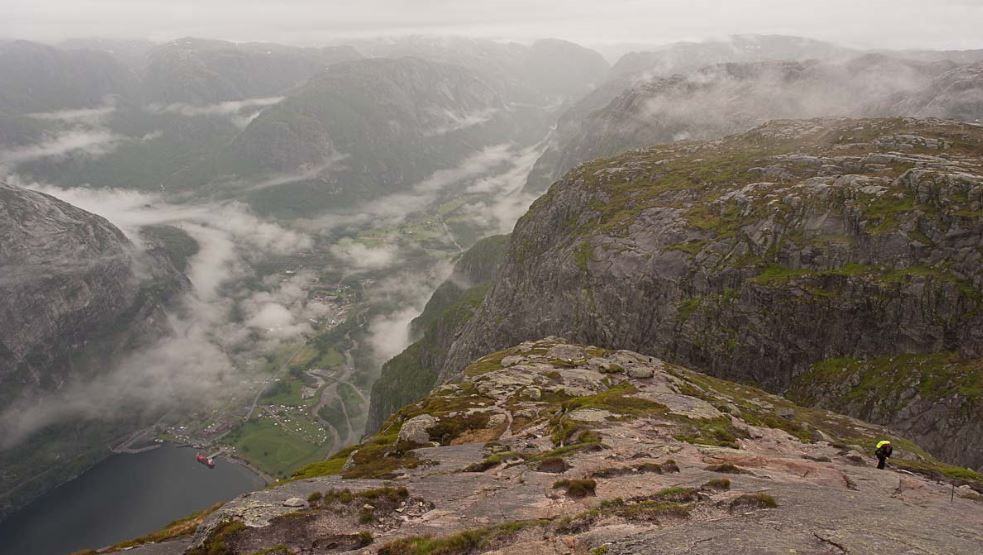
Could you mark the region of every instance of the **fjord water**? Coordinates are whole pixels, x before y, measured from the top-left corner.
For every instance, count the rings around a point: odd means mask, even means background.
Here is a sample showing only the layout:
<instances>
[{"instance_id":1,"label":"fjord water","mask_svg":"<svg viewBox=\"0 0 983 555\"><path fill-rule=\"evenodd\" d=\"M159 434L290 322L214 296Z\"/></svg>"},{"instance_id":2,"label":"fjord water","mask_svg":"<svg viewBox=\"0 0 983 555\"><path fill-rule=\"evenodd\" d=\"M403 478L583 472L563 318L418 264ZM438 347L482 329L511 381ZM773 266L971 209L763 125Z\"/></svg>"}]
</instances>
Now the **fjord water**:
<instances>
[{"instance_id":1,"label":"fjord water","mask_svg":"<svg viewBox=\"0 0 983 555\"><path fill-rule=\"evenodd\" d=\"M62 555L86 548L98 548L154 531L174 520L245 492L261 488L264 484L262 479L245 467L224 459L218 459L216 468L210 469L195 461L194 449L165 446L154 450L134 455L114 455L75 479L49 492L0 524L0 555Z\"/></svg>"}]
</instances>

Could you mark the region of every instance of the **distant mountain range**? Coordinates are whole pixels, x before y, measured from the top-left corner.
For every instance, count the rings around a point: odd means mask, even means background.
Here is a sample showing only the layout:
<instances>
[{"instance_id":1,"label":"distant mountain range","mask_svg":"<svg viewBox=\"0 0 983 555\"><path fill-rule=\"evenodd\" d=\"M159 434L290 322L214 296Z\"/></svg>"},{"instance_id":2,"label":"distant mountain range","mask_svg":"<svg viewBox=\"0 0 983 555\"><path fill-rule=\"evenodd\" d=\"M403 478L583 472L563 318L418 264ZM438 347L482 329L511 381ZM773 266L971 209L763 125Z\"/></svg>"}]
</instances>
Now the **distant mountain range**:
<instances>
[{"instance_id":1,"label":"distant mountain range","mask_svg":"<svg viewBox=\"0 0 983 555\"><path fill-rule=\"evenodd\" d=\"M582 162L614 155L629 149L681 140L719 138L777 118L806 118L827 115L852 116L901 116L950 118L977 123L983 119L983 64L961 65L949 60L922 61L881 54L864 54L827 60L740 62L717 63L679 72L662 72L661 67L677 68L679 52L669 49L669 58L660 65L658 52L643 56L645 63L629 64L634 68L630 78L615 77L601 89L583 99L561 116L550 145L529 177L528 190L538 192Z\"/></svg>"},{"instance_id":2,"label":"distant mountain range","mask_svg":"<svg viewBox=\"0 0 983 555\"><path fill-rule=\"evenodd\" d=\"M613 349L626 348L791 394L804 403L830 407L904 431L941 458L979 467L979 389L970 372L980 364L980 120L983 116L983 55L979 52L862 52L797 37L743 36L721 41L676 44L626 55L611 67L597 52L559 39L523 44L456 38L404 38L316 48L186 38L170 42L75 40L55 47L22 41L0 41L0 174L16 175L20 182L152 191L168 201L235 200L271 217L310 224L317 215L388 203L404 209L405 196L464 186L459 173L481 178L488 152L525 160L494 191L523 194L515 214L543 192L510 236L483 240L458 260L453 274L412 326L413 346L386 364L368 408L375 428L486 353L552 334ZM137 253L122 233L103 219L21 186L2 185L0 189L0 312L0 409L18 397L55 391L74 376L99 373L90 349L121 355L163 328L162 308L186 280L162 252ZM30 461L58 468L65 452L104 444L113 431L70 427L43 438L74 438L47 452L39 439ZM45 489L40 484L15 497L18 504ZM0 491L23 476L8 470ZM464 218L492 208L476 202Z\"/></svg>"}]
</instances>

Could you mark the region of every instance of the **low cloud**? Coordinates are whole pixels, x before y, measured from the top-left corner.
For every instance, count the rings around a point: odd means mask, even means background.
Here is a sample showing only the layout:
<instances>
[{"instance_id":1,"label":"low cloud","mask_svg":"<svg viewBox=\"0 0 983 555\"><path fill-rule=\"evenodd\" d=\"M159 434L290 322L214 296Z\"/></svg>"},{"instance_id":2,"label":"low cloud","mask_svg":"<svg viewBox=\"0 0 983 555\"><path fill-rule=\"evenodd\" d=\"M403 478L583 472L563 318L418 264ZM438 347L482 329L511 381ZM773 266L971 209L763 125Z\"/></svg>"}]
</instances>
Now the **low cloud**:
<instances>
[{"instance_id":1,"label":"low cloud","mask_svg":"<svg viewBox=\"0 0 983 555\"><path fill-rule=\"evenodd\" d=\"M158 132L135 138L120 135L106 127L105 122L116 110L115 105L111 102L103 106L91 108L32 113L26 116L35 119L50 122L55 131L49 131L44 140L35 144L23 146L0 152L0 165L15 166L20 163L44 159L83 155L95 158L103 156L111 152L127 141L146 141L161 136Z\"/></svg>"},{"instance_id":2,"label":"low cloud","mask_svg":"<svg viewBox=\"0 0 983 555\"><path fill-rule=\"evenodd\" d=\"M25 399L0 414L0 435L4 446L10 446L48 425L72 418L95 418L107 420L179 407L209 407L242 390L243 385L253 374L255 361L289 341L295 341L313 332L312 320L331 315L331 307L309 299L307 292L318 280L312 272L300 272L294 276L270 275L257 286L251 263L272 255L283 255L310 248L312 241L309 236L260 219L238 204L182 205L170 204L155 195L119 190L62 189L31 183L28 187L52 195L104 217L119 227L136 244L142 247L141 228L165 223L182 229L199 244L199 252L190 259L188 273L193 286L167 317L174 333L137 352L127 355L112 371L95 378L66 384L58 391L39 399Z\"/></svg>"},{"instance_id":3,"label":"low cloud","mask_svg":"<svg viewBox=\"0 0 983 555\"><path fill-rule=\"evenodd\" d=\"M230 118L239 128L245 128L265 108L277 104L286 97L278 96L276 97L263 97L232 101L226 101L213 104L199 105L184 103L174 103L169 105L155 104L149 105L145 108L152 113L167 113L176 114L187 117L214 116L222 116Z\"/></svg>"},{"instance_id":4,"label":"low cloud","mask_svg":"<svg viewBox=\"0 0 983 555\"><path fill-rule=\"evenodd\" d=\"M331 150L323 162L309 167L303 167L298 170L265 177L262 181L244 185L237 183L233 184L237 193L245 191L256 191L301 182L313 180L323 176L327 172L341 164L351 156Z\"/></svg>"},{"instance_id":5,"label":"low cloud","mask_svg":"<svg viewBox=\"0 0 983 555\"><path fill-rule=\"evenodd\" d=\"M301 271L291 276L269 275L257 284L253 266L264 258L311 249L311 235L261 219L239 203L174 204L157 195L131 191L81 188L61 189L45 185L20 183L105 217L120 228L139 247L146 247L140 231L147 226L167 224L182 229L199 244L199 252L189 260L188 274L193 287L169 316L173 334L124 359L115 370L93 380L68 384L44 398L13 405L0 416L0 433L8 446L53 423L75 418L109 419L189 406L207 408L227 399L261 371L256 362L265 354L315 333L312 321L332 317L333 307L310 299L307 292L319 282L317 274ZM521 192L525 179L542 146L519 150L506 144L485 148L454 168L438 171L406 192L392 195L350 211L307 223L311 232L341 225L356 228L393 226L448 194L479 197L469 207L471 215L491 232L507 231L532 199ZM373 272L376 278L365 290L365 304L392 309L369 320L367 341L377 368L410 345L410 321L420 314L435 289L452 274L450 261L425 257L425 264L398 235L371 242L348 238L338 241L329 250L350 272Z\"/></svg>"},{"instance_id":6,"label":"low cloud","mask_svg":"<svg viewBox=\"0 0 983 555\"><path fill-rule=\"evenodd\" d=\"M464 215L475 225L482 227L491 234L509 233L519 218L525 213L537 195L524 191L527 178L537 160L546 148L549 141L545 140L538 144L512 154L508 166L498 173L478 180L466 189L464 193L480 195L482 199L469 203L463 207Z\"/></svg>"},{"instance_id":7,"label":"low cloud","mask_svg":"<svg viewBox=\"0 0 983 555\"><path fill-rule=\"evenodd\" d=\"M420 314L420 310L414 307L407 307L388 314L374 318L369 324L370 344L376 359L381 362L388 360L402 352L410 343L410 322Z\"/></svg>"},{"instance_id":8,"label":"low cloud","mask_svg":"<svg viewBox=\"0 0 983 555\"><path fill-rule=\"evenodd\" d=\"M147 226L165 224L190 224L218 230L241 244L274 254L283 254L310 247L311 239L304 234L262 219L251 212L245 204L236 202L195 204L173 204L156 194L120 189L92 189L84 187L64 188L38 183L23 182L15 177L7 177L6 180L37 191L49 194L85 210L104 217L120 228L133 240L139 240L139 230Z\"/></svg>"},{"instance_id":9,"label":"low cloud","mask_svg":"<svg viewBox=\"0 0 983 555\"><path fill-rule=\"evenodd\" d=\"M357 270L378 270L393 266L400 258L399 246L389 243L376 246L370 246L349 238L344 238L331 247L331 253L347 266Z\"/></svg>"},{"instance_id":10,"label":"low cloud","mask_svg":"<svg viewBox=\"0 0 983 555\"><path fill-rule=\"evenodd\" d=\"M114 150L126 138L105 130L71 130L50 138L40 143L8 150L0 151L0 164L7 165L13 165L34 160L80 154L92 157L100 157Z\"/></svg>"},{"instance_id":11,"label":"low cloud","mask_svg":"<svg viewBox=\"0 0 983 555\"><path fill-rule=\"evenodd\" d=\"M443 193L451 189L463 189L470 182L478 179L509 163L514 157L509 144L500 144L487 147L462 161L458 166L436 171L428 177L404 192L395 193L381 197L344 212L344 214L332 213L312 219L298 221L297 225L312 232L363 225L370 225L381 228L401 224L409 215L426 209Z\"/></svg>"},{"instance_id":12,"label":"low cloud","mask_svg":"<svg viewBox=\"0 0 983 555\"><path fill-rule=\"evenodd\" d=\"M449 261L443 260L421 269L405 269L401 272L384 278L374 285L370 291L372 301L379 304L387 304L399 307L389 312L377 316L369 322L369 341L377 367L381 367L384 363L404 350L411 343L410 324L413 319L420 315L435 289L452 274L452 265Z\"/></svg>"},{"instance_id":13,"label":"low cloud","mask_svg":"<svg viewBox=\"0 0 983 555\"><path fill-rule=\"evenodd\" d=\"M486 147L477 153L469 157L456 167L436 171L430 177L413 186L413 191L421 194L441 191L451 185L459 183L466 179L481 175L510 159L510 144L499 144Z\"/></svg>"},{"instance_id":14,"label":"low cloud","mask_svg":"<svg viewBox=\"0 0 983 555\"><path fill-rule=\"evenodd\" d=\"M115 107L110 105L102 107L94 108L34 113L28 115L28 117L49 121L56 121L94 126L102 123L107 117L115 112Z\"/></svg>"},{"instance_id":15,"label":"low cloud","mask_svg":"<svg viewBox=\"0 0 983 555\"><path fill-rule=\"evenodd\" d=\"M843 116L849 117L909 115L899 101L914 96L932 83L938 72L938 66L908 62L886 56L862 56L857 58L830 62L780 63L764 63L753 65L718 65L670 78L655 78L624 94L637 94L642 108L618 124L624 136L635 136L649 143L667 142L671 140L707 139L745 130L771 119ZM916 107L908 110L912 116L918 111Z\"/></svg>"},{"instance_id":16,"label":"low cloud","mask_svg":"<svg viewBox=\"0 0 983 555\"><path fill-rule=\"evenodd\" d=\"M487 109L464 113L457 113L450 110L444 110L437 115L438 119L444 122L440 125L426 134L428 136L437 136L481 125L491 121L500 110L496 108L487 108Z\"/></svg>"}]
</instances>

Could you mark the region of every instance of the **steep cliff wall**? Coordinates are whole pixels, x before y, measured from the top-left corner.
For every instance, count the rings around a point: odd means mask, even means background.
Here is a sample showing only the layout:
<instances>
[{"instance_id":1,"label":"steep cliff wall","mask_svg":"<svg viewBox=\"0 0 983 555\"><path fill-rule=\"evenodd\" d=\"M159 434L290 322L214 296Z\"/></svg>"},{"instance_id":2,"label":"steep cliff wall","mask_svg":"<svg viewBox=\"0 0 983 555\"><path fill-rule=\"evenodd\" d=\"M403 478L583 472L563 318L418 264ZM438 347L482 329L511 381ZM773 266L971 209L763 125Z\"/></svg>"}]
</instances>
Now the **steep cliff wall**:
<instances>
[{"instance_id":1,"label":"steep cliff wall","mask_svg":"<svg viewBox=\"0 0 983 555\"><path fill-rule=\"evenodd\" d=\"M134 350L169 330L162 305L183 288L186 280L159 250L139 251L120 231L104 219L49 196L0 182L0 303L0 414L14 402L31 402L74 381L82 381L111 370L117 358ZM13 431L0 429L0 513L33 497L107 453L105 443L109 438L126 432L126 425L116 428L69 423L44 430L43 441L24 437L11 446Z\"/></svg>"},{"instance_id":2,"label":"steep cliff wall","mask_svg":"<svg viewBox=\"0 0 983 555\"><path fill-rule=\"evenodd\" d=\"M470 248L456 263L452 276L437 289L421 315L411 323L411 332L417 340L402 353L387 362L378 381L373 385L367 427L368 432L375 432L389 415L401 408L426 396L438 382L438 369L443 366L448 351L457 335L484 298L502 260L508 244L508 236L502 235L483 239Z\"/></svg>"},{"instance_id":3,"label":"steep cliff wall","mask_svg":"<svg viewBox=\"0 0 983 555\"><path fill-rule=\"evenodd\" d=\"M961 423L957 415L978 411L979 358L983 350L983 270L983 128L951 122L892 119L780 121L719 141L658 147L584 165L557 182L515 226L507 258L486 298L453 345L440 372L441 379L451 378L480 354L546 334L659 356L725 377L757 383L782 392L801 374L824 360L842 357L860 360L904 354L944 353L960 362L955 380L942 380L934 395L955 401L932 408L935 419ZM983 465L979 442L971 439L974 424L939 431L909 426L920 413L876 411L867 405L848 404L845 411L911 431L928 448L966 465ZM890 371L883 378L889 382L901 374Z\"/></svg>"}]
</instances>

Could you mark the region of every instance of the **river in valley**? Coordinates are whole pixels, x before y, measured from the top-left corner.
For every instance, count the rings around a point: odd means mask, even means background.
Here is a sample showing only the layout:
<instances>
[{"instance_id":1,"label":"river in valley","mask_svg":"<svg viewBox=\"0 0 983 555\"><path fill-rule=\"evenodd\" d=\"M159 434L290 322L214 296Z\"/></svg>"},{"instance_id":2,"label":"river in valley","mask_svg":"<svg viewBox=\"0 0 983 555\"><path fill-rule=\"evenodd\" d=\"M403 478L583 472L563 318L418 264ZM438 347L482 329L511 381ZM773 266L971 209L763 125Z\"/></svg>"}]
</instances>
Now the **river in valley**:
<instances>
[{"instance_id":1,"label":"river in valley","mask_svg":"<svg viewBox=\"0 0 983 555\"><path fill-rule=\"evenodd\" d=\"M243 466L219 457L213 470L195 461L194 449L172 446L163 447L134 455L114 455L73 480L53 490L0 523L0 555L64 555L80 549L102 547L154 531L177 519L221 501L231 499L242 493L264 487L264 480Z\"/></svg>"}]
</instances>

